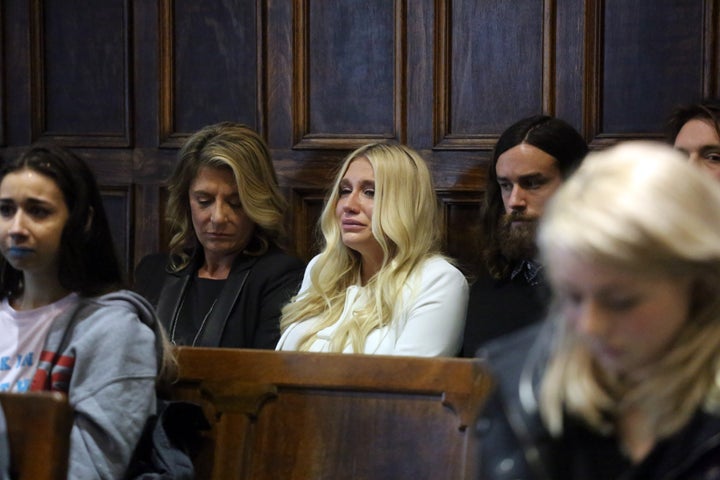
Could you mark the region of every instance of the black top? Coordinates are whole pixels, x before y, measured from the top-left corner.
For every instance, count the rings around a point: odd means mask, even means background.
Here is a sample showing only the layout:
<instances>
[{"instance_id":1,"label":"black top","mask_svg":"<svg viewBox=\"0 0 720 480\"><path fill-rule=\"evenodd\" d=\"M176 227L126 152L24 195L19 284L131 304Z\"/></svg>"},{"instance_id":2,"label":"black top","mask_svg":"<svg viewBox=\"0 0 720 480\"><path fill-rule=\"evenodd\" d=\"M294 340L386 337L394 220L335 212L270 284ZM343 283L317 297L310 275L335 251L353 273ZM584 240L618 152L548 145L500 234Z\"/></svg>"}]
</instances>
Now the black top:
<instances>
[{"instance_id":1,"label":"black top","mask_svg":"<svg viewBox=\"0 0 720 480\"><path fill-rule=\"evenodd\" d=\"M134 290L146 298L155 306L159 319L169 333L176 322L176 343L189 345L213 347L274 349L279 339L279 322L281 309L298 290L304 273L306 263L275 248L258 257L241 255L236 259L227 280L221 282L220 293L210 293L214 298L199 305L192 286L203 288L198 282L197 271L202 262L202 252L197 253L188 267L177 273L170 273L167 268L169 260L167 254L153 254L142 259L135 272ZM177 328L182 325L182 335L178 336ZM197 290L196 295L208 295ZM190 305L183 306L189 300Z\"/></svg>"},{"instance_id":2,"label":"black top","mask_svg":"<svg viewBox=\"0 0 720 480\"><path fill-rule=\"evenodd\" d=\"M170 339L174 345L194 345L207 324L207 321L217 302L226 281L196 277L190 277L189 286L178 315L174 319L168 326Z\"/></svg>"},{"instance_id":3,"label":"black top","mask_svg":"<svg viewBox=\"0 0 720 480\"><path fill-rule=\"evenodd\" d=\"M496 388L486 403L474 429L479 438L478 460L480 467L477 478L499 480L508 479L569 480L705 480L717 478L720 473L720 414L698 410L690 421L675 434L657 443L641 462L634 464L621 452L617 438L612 435L602 435L588 428L581 419L565 416L563 436L558 439L552 438L543 425L537 410L539 387L549 356L553 337L552 324L542 322L497 339L481 348L479 352L486 362L496 381Z\"/></svg>"},{"instance_id":4,"label":"black top","mask_svg":"<svg viewBox=\"0 0 720 480\"><path fill-rule=\"evenodd\" d=\"M480 346L488 341L530 325L544 318L550 298L550 292L541 275L531 281L521 271L506 280L495 280L486 271L472 284L469 296L463 344L461 355L467 357L473 357Z\"/></svg>"}]
</instances>

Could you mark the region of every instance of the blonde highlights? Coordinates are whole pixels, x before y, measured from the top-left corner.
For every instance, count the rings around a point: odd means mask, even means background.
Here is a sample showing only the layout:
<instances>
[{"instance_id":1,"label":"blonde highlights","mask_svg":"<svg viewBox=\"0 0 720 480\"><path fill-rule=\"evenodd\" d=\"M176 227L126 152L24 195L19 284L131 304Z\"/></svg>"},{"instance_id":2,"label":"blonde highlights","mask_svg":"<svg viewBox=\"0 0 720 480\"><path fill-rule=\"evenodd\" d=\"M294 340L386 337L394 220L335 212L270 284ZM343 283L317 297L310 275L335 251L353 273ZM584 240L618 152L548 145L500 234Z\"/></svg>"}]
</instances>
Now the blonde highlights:
<instances>
[{"instance_id":1,"label":"blonde highlights","mask_svg":"<svg viewBox=\"0 0 720 480\"><path fill-rule=\"evenodd\" d=\"M544 421L553 435L561 435L563 412L579 417L595 430L606 433L613 432L615 419L630 409L642 410L646 418L648 432L655 440L667 437L685 425L698 408L720 412L720 304L720 188L717 183L686 162L681 154L666 146L649 142L629 142L602 152L590 154L575 175L564 184L551 200L541 222L538 241L544 259L551 252L560 252L638 274L687 279L693 285L690 315L666 353L653 364L643 368L643 381L631 381L602 370L563 318L559 304L552 305L550 319L558 324L555 349L541 384L540 408Z\"/></svg>"},{"instance_id":2,"label":"blonde highlights","mask_svg":"<svg viewBox=\"0 0 720 480\"><path fill-rule=\"evenodd\" d=\"M247 126L230 122L223 122L205 127L191 136L180 150L178 163L168 183L168 201L166 209L166 216L171 232L169 248L173 261L172 267L176 272L186 267L190 261L189 249L197 247L197 239L192 225L189 201L189 188L202 167L227 168L233 172L243 210L256 225L254 236L244 253L251 255L260 255L266 252L271 245L278 245L285 237L284 219L287 203L280 191L268 148L263 139Z\"/></svg>"},{"instance_id":3,"label":"blonde highlights","mask_svg":"<svg viewBox=\"0 0 720 480\"><path fill-rule=\"evenodd\" d=\"M372 219L372 232L383 252L382 266L365 287L369 300L365 308L354 312L351 320L339 326L330 344L331 351L340 352L349 344L354 352L362 352L368 335L374 330L390 324L395 308L401 308L402 292L408 278L422 261L438 253L438 216L437 201L430 172L425 162L417 152L403 145L374 143L359 148L348 155L339 169L325 203L319 222L324 244L311 272L311 284L308 290L297 296L282 310L281 331L285 331L292 323L315 319L311 329L300 344L300 350L308 350L319 331L337 322L343 311L348 287L359 283L361 263L360 255L343 244L336 212L341 182L350 164L358 158L366 158L372 166L375 180L374 211Z\"/></svg>"}]
</instances>

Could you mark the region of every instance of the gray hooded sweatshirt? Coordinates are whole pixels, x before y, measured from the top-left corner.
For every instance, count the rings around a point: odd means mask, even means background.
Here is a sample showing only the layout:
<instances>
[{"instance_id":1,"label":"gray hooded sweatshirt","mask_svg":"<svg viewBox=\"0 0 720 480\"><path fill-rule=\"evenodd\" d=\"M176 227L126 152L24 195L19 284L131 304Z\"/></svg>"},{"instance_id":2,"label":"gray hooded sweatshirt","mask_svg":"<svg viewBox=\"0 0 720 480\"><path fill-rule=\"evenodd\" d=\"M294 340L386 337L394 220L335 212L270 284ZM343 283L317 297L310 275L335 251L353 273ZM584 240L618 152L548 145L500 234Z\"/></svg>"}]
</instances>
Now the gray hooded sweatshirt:
<instances>
[{"instance_id":1,"label":"gray hooded sweatshirt","mask_svg":"<svg viewBox=\"0 0 720 480\"><path fill-rule=\"evenodd\" d=\"M125 289L102 296L81 298L78 306L55 320L50 329L30 390L52 390L65 392L74 411L68 475L68 479L118 479L123 478L147 419L155 413L156 403L155 383L162 351L161 337L154 332L160 328L151 305L138 295Z\"/></svg>"}]
</instances>

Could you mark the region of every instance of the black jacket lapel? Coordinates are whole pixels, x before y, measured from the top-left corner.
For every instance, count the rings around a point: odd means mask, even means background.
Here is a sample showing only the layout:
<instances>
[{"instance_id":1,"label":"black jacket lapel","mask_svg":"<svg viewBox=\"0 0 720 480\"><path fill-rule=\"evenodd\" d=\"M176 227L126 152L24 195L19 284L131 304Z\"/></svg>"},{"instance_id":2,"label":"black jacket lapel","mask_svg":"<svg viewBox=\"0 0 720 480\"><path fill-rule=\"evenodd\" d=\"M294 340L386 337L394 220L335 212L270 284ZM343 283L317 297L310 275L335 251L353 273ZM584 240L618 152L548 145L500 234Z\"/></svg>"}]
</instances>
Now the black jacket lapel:
<instances>
[{"instance_id":1,"label":"black jacket lapel","mask_svg":"<svg viewBox=\"0 0 720 480\"><path fill-rule=\"evenodd\" d=\"M234 265L225 283L215 306L211 311L204 329L200 334L194 346L213 347L219 347L229 317L244 287L253 265L257 262L258 257L249 257L241 256Z\"/></svg>"},{"instance_id":2,"label":"black jacket lapel","mask_svg":"<svg viewBox=\"0 0 720 480\"><path fill-rule=\"evenodd\" d=\"M169 335L172 335L172 326L176 323L179 312L190 278L190 272L186 271L178 275L173 274L166 276L158 301L157 307L156 307L158 318L163 319L167 319L168 323L164 325Z\"/></svg>"}]
</instances>

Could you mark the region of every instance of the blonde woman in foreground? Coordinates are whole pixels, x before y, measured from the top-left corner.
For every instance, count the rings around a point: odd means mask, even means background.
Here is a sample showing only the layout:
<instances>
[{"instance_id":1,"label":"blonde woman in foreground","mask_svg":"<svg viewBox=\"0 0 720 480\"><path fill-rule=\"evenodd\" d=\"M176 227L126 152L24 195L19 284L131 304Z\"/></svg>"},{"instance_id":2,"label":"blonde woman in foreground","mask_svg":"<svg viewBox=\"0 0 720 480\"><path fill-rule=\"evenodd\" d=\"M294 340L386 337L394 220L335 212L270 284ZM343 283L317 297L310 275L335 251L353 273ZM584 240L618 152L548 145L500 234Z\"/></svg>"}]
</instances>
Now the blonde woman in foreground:
<instances>
[{"instance_id":1,"label":"blonde woman in foreground","mask_svg":"<svg viewBox=\"0 0 720 480\"><path fill-rule=\"evenodd\" d=\"M484 353L501 384L477 426L482 437L480 478L624 479L716 479L720 468L720 230L720 192L715 181L684 161L683 155L662 144L632 142L589 155L580 168L558 191L541 221L538 244L556 296L547 324L490 343Z\"/></svg>"},{"instance_id":2,"label":"blonde woman in foreground","mask_svg":"<svg viewBox=\"0 0 720 480\"><path fill-rule=\"evenodd\" d=\"M371 144L357 149L347 157L338 173L321 214L320 225L325 243L321 253L312 259L306 270L300 292L283 310L278 350L290 350L420 356L455 356L461 347L468 289L464 275L439 254L438 243L437 202L428 168L418 153L403 145Z\"/></svg>"}]
</instances>

